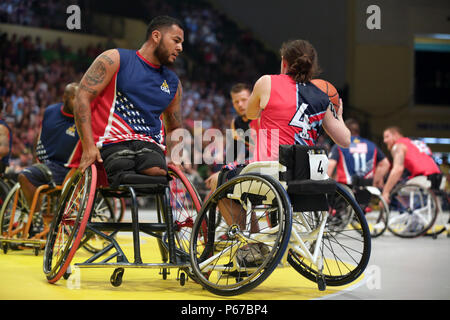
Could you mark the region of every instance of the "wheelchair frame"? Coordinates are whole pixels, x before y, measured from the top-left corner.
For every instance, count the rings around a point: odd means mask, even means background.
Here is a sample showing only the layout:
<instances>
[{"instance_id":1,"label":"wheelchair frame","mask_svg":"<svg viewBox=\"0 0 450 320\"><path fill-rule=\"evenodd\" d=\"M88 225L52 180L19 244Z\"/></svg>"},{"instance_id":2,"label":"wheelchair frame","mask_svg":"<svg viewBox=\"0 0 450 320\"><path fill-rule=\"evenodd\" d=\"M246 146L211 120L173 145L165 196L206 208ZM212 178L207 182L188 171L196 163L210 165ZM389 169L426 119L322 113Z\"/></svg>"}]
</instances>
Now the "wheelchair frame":
<instances>
[{"instance_id":1,"label":"wheelchair frame","mask_svg":"<svg viewBox=\"0 0 450 320\"><path fill-rule=\"evenodd\" d=\"M150 183L138 184L122 184L115 188L105 187L93 177L98 175L96 165L92 165L86 171L91 172L93 183L89 189L94 198L100 193L107 197L131 198L131 222L91 222L89 217L93 206L88 204L85 209L88 216L82 218L84 224L79 231L85 233L90 231L110 243L98 252L83 262L74 264L77 268L115 268L109 282L114 286L119 286L122 282L122 278L125 268L141 268L160 269L164 279L168 276L167 269L178 268L180 284L184 285L187 276L181 270L187 270L190 265L187 255L176 246L175 231L183 227L173 221L172 209L170 203L170 195L169 184ZM83 241L80 236L72 246L76 247L68 253L63 265L60 270L53 271L50 266L52 258L50 252L54 243L48 242L44 259L44 271L50 284L57 281L63 276L66 280L70 275L70 262L77 249L90 239L88 235ZM163 263L143 263L141 255L139 232L143 232L156 238ZM137 196L156 196L158 222L145 223L139 222ZM114 237L119 231L132 231L134 260L130 261ZM186 187L195 190L179 169L173 166L169 166L169 170L182 180ZM192 198L196 211L200 209L200 200L195 192L195 198ZM115 251L101 261L95 262L101 257L114 249ZM58 214L60 215L65 204L61 202ZM51 226L54 230L57 221L56 216ZM113 231L110 235L103 233L106 231ZM167 246L164 240L165 233L167 237ZM109 262L115 257L117 262ZM155 178L147 176L148 180ZM53 269L59 268L58 264ZM70 193L70 187L66 192ZM93 199L88 199L90 203Z\"/></svg>"}]
</instances>

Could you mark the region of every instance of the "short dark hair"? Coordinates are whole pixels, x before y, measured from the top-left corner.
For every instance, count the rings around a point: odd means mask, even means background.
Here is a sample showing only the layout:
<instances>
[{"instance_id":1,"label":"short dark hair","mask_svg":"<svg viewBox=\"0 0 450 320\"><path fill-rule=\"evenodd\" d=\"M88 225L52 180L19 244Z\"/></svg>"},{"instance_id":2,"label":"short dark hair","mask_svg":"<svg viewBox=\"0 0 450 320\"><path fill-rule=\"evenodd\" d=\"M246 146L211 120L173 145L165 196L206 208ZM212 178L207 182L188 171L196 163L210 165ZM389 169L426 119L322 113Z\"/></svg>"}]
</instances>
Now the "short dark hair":
<instances>
[{"instance_id":1,"label":"short dark hair","mask_svg":"<svg viewBox=\"0 0 450 320\"><path fill-rule=\"evenodd\" d=\"M171 27L172 25L176 25L182 29L184 29L183 25L180 20L176 18L168 16L162 15L163 16L158 16L152 19L148 25L147 30L146 36L146 40L148 40L151 34L154 30L160 30L163 28Z\"/></svg>"},{"instance_id":2,"label":"short dark hair","mask_svg":"<svg viewBox=\"0 0 450 320\"><path fill-rule=\"evenodd\" d=\"M244 90L249 90L247 91L251 92L251 88L249 84L245 83L236 83L238 84L233 85L230 90L230 94L237 93L238 93Z\"/></svg>"},{"instance_id":3,"label":"short dark hair","mask_svg":"<svg viewBox=\"0 0 450 320\"><path fill-rule=\"evenodd\" d=\"M345 121L345 125L347 126L350 131L352 136L359 135L360 133L360 128L359 123L356 119L352 118L350 118Z\"/></svg>"},{"instance_id":4,"label":"short dark hair","mask_svg":"<svg viewBox=\"0 0 450 320\"><path fill-rule=\"evenodd\" d=\"M390 126L386 128L385 127L384 132L387 131L389 131L395 133L397 133L403 136L402 129L401 131L400 127L396 126Z\"/></svg>"}]
</instances>

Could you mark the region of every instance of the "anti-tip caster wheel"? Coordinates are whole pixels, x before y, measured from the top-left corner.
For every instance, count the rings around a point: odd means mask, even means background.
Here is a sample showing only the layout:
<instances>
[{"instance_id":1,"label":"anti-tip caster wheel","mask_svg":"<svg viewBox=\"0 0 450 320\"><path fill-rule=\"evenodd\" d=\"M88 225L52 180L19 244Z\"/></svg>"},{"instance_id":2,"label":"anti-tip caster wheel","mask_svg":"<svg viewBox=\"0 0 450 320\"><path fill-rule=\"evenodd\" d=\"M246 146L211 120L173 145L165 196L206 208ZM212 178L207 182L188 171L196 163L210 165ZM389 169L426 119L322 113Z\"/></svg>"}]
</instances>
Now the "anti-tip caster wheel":
<instances>
[{"instance_id":1,"label":"anti-tip caster wheel","mask_svg":"<svg viewBox=\"0 0 450 320\"><path fill-rule=\"evenodd\" d=\"M326 284L325 279L323 275L317 275L317 282L319 291L325 291L326 289Z\"/></svg>"},{"instance_id":2,"label":"anti-tip caster wheel","mask_svg":"<svg viewBox=\"0 0 450 320\"><path fill-rule=\"evenodd\" d=\"M122 283L122 279L124 272L124 268L116 268L111 276L110 281L113 286L116 287L120 286Z\"/></svg>"}]
</instances>

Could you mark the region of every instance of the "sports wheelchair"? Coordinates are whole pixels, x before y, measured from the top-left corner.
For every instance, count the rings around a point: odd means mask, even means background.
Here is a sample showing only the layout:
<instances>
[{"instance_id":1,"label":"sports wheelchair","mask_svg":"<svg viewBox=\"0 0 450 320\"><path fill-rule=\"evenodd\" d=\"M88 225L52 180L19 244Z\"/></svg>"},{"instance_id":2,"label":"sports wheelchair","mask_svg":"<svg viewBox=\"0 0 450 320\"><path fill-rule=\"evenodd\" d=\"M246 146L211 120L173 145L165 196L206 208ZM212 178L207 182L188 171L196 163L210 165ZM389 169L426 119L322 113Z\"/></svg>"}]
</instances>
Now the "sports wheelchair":
<instances>
[{"instance_id":1,"label":"sports wheelchair","mask_svg":"<svg viewBox=\"0 0 450 320\"><path fill-rule=\"evenodd\" d=\"M388 205L382 196L381 192L378 188L373 186L373 179L369 179L361 177L356 176L352 177L352 184L349 186L342 186L347 187L349 191L353 193L358 203L363 211L370 230L371 236L373 238L379 237L387 230L389 215L389 207ZM351 217L345 216L348 220L343 219L342 225L346 225L348 223L354 223Z\"/></svg>"},{"instance_id":2,"label":"sports wheelchair","mask_svg":"<svg viewBox=\"0 0 450 320\"><path fill-rule=\"evenodd\" d=\"M47 178L48 184L40 185L36 190L33 196L31 206L28 205L19 182L14 184L8 193L4 201L0 211L0 243L5 254L11 249L33 249L36 257L45 246L49 229L49 225L55 211L58 200L66 182L69 181L75 170L73 169L69 171L62 185L56 185L53 180L51 171L46 167L42 165L37 165L37 167ZM124 211L124 203L119 202L115 199L102 198L97 201L95 205L95 216L97 219L118 220L122 219ZM92 252L97 252L99 249L99 245L93 239L85 244L84 248Z\"/></svg>"},{"instance_id":3,"label":"sports wheelchair","mask_svg":"<svg viewBox=\"0 0 450 320\"><path fill-rule=\"evenodd\" d=\"M340 286L350 283L358 278L366 268L370 257L371 245L371 236L364 214L351 193L347 189L327 177L327 168L328 160L323 148L297 146L280 146L279 161L257 162L248 165L236 176L220 185L209 197L203 205L194 224L190 244L190 255L193 275L198 283L214 294L228 296L244 293L259 285L279 266L290 265L303 276L312 281L317 283L319 290L325 290L327 286ZM352 224L341 225L343 215L352 217Z\"/></svg>"},{"instance_id":4,"label":"sports wheelchair","mask_svg":"<svg viewBox=\"0 0 450 320\"><path fill-rule=\"evenodd\" d=\"M440 174L428 176L417 176L403 183L398 184L392 191L390 195L390 215L388 225L388 230L395 235L402 238L412 238L428 234L435 237L446 229L449 222L448 214L440 213L441 209L437 197L445 182ZM440 217L438 225L435 224L438 216Z\"/></svg>"},{"instance_id":5,"label":"sports wheelchair","mask_svg":"<svg viewBox=\"0 0 450 320\"><path fill-rule=\"evenodd\" d=\"M81 263L75 263L74 266L81 268L114 268L110 281L113 286L121 286L125 268L143 268L160 269L164 280L172 267L177 269L181 286L186 282L190 267L188 251L190 236L195 217L201 206L200 198L188 180L177 166L168 165L168 176L152 176L130 173L122 174L117 186L109 184L103 165L96 163L87 168L84 172L77 170L68 182L62 194L57 211L53 219L44 253L43 270L49 283L55 283L62 277L67 280L71 273L71 262L78 249L94 237L101 238L104 244L103 248ZM95 221L92 216L95 200L102 197L127 198L131 200L131 222L115 222ZM161 255L162 263L144 263L142 258L139 235L140 231L156 238ZM158 222L140 222L138 215L138 197L154 197L156 204ZM126 256L115 236L122 231L132 231L134 260Z\"/></svg>"}]
</instances>

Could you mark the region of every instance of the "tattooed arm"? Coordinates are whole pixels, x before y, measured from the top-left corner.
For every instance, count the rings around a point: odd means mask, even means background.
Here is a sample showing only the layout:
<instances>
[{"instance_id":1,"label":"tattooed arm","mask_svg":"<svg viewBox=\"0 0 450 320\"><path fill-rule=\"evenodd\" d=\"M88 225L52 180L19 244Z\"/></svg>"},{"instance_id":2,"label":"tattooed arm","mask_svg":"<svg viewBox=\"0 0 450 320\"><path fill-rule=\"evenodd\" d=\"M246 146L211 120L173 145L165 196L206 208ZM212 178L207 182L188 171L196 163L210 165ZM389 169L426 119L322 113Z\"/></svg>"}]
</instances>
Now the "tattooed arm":
<instances>
[{"instance_id":1,"label":"tattooed arm","mask_svg":"<svg viewBox=\"0 0 450 320\"><path fill-rule=\"evenodd\" d=\"M9 131L6 126L2 125L0 125L0 159L8 155L10 151L9 144Z\"/></svg>"},{"instance_id":2,"label":"tattooed arm","mask_svg":"<svg viewBox=\"0 0 450 320\"><path fill-rule=\"evenodd\" d=\"M179 82L177 91L174 98L171 103L166 109L163 113L163 117L166 134L167 155L170 157L173 146L177 141L172 141L171 133L176 129L182 127L181 108L182 94L182 87L181 82Z\"/></svg>"},{"instance_id":3,"label":"tattooed arm","mask_svg":"<svg viewBox=\"0 0 450 320\"><path fill-rule=\"evenodd\" d=\"M97 57L84 75L77 91L74 106L74 116L77 129L83 149L83 153L79 167L83 171L96 160L102 162L100 153L94 142L92 131L91 116L91 103L106 87L119 67L120 61L120 55L116 49L106 51Z\"/></svg>"},{"instance_id":4,"label":"tattooed arm","mask_svg":"<svg viewBox=\"0 0 450 320\"><path fill-rule=\"evenodd\" d=\"M382 195L386 202L389 203L389 196L391 191L400 179L403 173L404 169L404 164L405 156L407 151L407 147L403 144L399 143L394 145L391 152L393 159L393 166L385 185L383 189Z\"/></svg>"}]
</instances>

